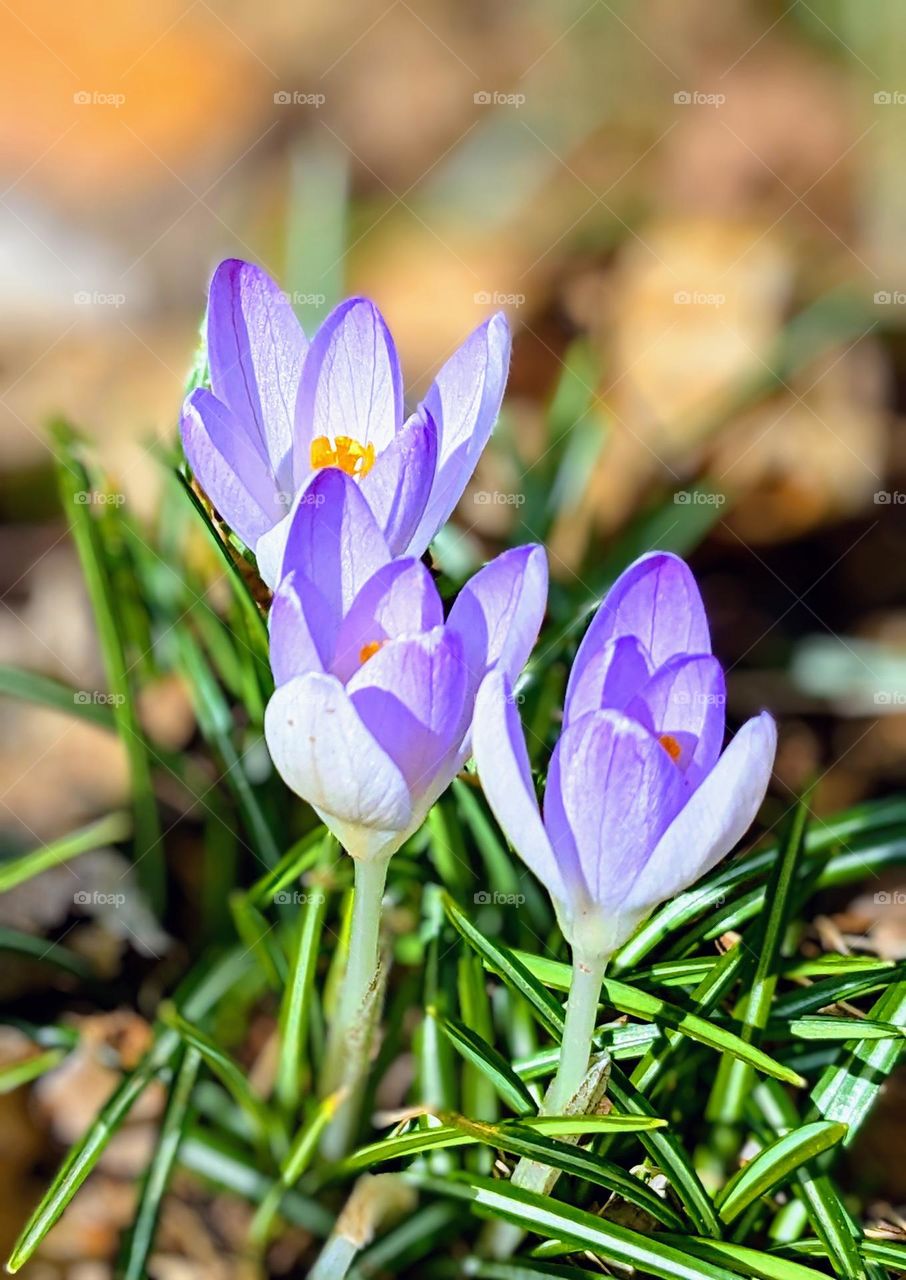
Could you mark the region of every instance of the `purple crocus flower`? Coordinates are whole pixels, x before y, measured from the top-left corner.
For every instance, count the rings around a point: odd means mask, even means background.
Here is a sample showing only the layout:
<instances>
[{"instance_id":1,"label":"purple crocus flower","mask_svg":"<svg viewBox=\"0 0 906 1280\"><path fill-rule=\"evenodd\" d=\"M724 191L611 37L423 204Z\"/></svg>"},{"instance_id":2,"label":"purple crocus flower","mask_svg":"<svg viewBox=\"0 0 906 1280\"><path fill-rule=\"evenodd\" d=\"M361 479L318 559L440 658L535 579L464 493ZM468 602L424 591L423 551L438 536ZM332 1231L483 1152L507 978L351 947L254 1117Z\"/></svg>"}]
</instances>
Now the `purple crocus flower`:
<instances>
[{"instance_id":1,"label":"purple crocus flower","mask_svg":"<svg viewBox=\"0 0 906 1280\"><path fill-rule=\"evenodd\" d=\"M688 567L674 555L654 552L636 561L617 580L597 612L577 653L567 688L561 736L551 758L542 813L535 796L523 734L505 670L489 673L478 694L474 732L475 756L488 802L515 850L550 891L565 936L580 956L609 957L657 905L686 887L715 865L747 831L765 795L776 750L776 724L766 712L745 722L723 753L725 688L722 668L711 652L709 630L699 591Z\"/></svg>"},{"instance_id":2,"label":"purple crocus flower","mask_svg":"<svg viewBox=\"0 0 906 1280\"><path fill-rule=\"evenodd\" d=\"M537 635L546 605L547 565L543 547L525 546L504 553L477 573L460 592L445 621L440 595L426 566L414 556L395 559L360 486L343 471L331 468L314 477L294 515L270 616L271 663L277 687L265 714L265 733L274 763L287 785L309 802L351 855L358 859L388 858L416 828L470 754L470 731L476 691L489 669L500 669L511 682L521 671Z\"/></svg>"},{"instance_id":3,"label":"purple crocus flower","mask_svg":"<svg viewBox=\"0 0 906 1280\"><path fill-rule=\"evenodd\" d=\"M364 298L347 299L326 318L309 345L286 296L262 269L244 261L228 260L219 265L211 282L206 325L211 387L194 389L184 404L180 429L186 456L199 483L226 522L257 555L260 576L275 587L294 507L312 477L325 467L339 468L358 483L392 554L420 556L452 512L475 467L498 415L508 370L511 338L505 317L499 313L480 325L445 363L421 405L404 420L402 377L393 339L375 304Z\"/></svg>"}]
</instances>

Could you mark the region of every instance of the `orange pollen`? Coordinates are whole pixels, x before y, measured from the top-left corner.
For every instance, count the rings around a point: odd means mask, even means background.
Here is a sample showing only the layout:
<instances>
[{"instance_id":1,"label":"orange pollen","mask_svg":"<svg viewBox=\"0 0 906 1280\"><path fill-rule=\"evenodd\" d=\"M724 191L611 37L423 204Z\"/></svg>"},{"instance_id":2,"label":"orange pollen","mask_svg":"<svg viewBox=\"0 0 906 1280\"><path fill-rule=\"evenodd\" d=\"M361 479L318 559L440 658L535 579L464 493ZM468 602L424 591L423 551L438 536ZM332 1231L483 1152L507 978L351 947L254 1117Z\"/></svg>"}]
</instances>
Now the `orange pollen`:
<instances>
[{"instance_id":1,"label":"orange pollen","mask_svg":"<svg viewBox=\"0 0 906 1280\"><path fill-rule=\"evenodd\" d=\"M360 649L359 656L360 663L363 664L376 654L383 646L384 641L371 641L365 645Z\"/></svg>"},{"instance_id":2,"label":"orange pollen","mask_svg":"<svg viewBox=\"0 0 906 1280\"><path fill-rule=\"evenodd\" d=\"M668 734L664 734L659 736L658 740L667 753L674 762L678 761L681 754L681 747L674 737Z\"/></svg>"},{"instance_id":3,"label":"orange pollen","mask_svg":"<svg viewBox=\"0 0 906 1280\"><path fill-rule=\"evenodd\" d=\"M375 449L373 444L364 445L350 436L336 436L332 443L328 436L319 436L312 440L310 448L310 459L312 468L337 467L349 475L360 479L369 472L375 461Z\"/></svg>"}]
</instances>

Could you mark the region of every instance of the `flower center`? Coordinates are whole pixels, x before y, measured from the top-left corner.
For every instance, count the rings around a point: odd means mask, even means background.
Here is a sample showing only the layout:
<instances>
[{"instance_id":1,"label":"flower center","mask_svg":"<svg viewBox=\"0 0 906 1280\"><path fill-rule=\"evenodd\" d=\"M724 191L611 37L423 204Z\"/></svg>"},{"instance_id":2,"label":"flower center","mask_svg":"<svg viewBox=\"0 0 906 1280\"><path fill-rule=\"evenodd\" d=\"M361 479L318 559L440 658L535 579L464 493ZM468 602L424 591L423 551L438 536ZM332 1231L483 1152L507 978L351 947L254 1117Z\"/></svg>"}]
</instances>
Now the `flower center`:
<instances>
[{"instance_id":1,"label":"flower center","mask_svg":"<svg viewBox=\"0 0 906 1280\"><path fill-rule=\"evenodd\" d=\"M660 744L674 762L678 761L681 755L681 746L674 737L668 734L661 734L658 739Z\"/></svg>"},{"instance_id":2,"label":"flower center","mask_svg":"<svg viewBox=\"0 0 906 1280\"><path fill-rule=\"evenodd\" d=\"M363 664L376 654L383 646L384 642L376 640L366 644L360 649L359 656L360 663Z\"/></svg>"},{"instance_id":3,"label":"flower center","mask_svg":"<svg viewBox=\"0 0 906 1280\"><path fill-rule=\"evenodd\" d=\"M365 477L375 462L375 449L372 443L365 445L350 436L335 436L333 443L328 436L320 436L313 439L310 448L310 459L312 468L317 470L326 467L337 467L349 475L358 478Z\"/></svg>"}]
</instances>

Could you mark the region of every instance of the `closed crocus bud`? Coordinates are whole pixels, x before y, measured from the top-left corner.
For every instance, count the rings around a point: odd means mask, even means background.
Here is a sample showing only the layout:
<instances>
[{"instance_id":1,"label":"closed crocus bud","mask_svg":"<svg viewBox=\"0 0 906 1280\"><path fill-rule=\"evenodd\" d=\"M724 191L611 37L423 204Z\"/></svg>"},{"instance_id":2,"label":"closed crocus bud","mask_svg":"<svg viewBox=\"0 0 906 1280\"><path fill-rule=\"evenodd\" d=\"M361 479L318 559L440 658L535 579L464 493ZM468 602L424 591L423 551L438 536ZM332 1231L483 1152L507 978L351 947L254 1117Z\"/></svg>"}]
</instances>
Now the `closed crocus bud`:
<instances>
[{"instance_id":1,"label":"closed crocus bud","mask_svg":"<svg viewBox=\"0 0 906 1280\"><path fill-rule=\"evenodd\" d=\"M462 590L445 621L440 597L427 568L414 557L394 560L361 488L340 470L329 469L313 480L294 516L270 617L271 661L277 688L266 711L265 733L274 763L288 785L312 805L351 855L362 860L388 858L417 827L468 757L475 696L485 673L497 667L513 682L521 670L537 635L546 605L547 569L543 548L527 545L502 554L473 577Z\"/></svg>"},{"instance_id":2,"label":"closed crocus bud","mask_svg":"<svg viewBox=\"0 0 906 1280\"><path fill-rule=\"evenodd\" d=\"M392 554L420 556L451 513L470 478L499 413L509 365L510 336L506 318L499 313L477 328L445 363L423 401L409 418L404 418L401 370L393 339L375 304L366 298L352 298L339 305L324 321L309 345L287 297L265 271L245 261L227 260L217 268L210 287L206 333L211 389L197 388L186 398L181 423L182 444L195 477L224 520L256 554L260 575L269 586L276 587L295 508L311 479L325 468L336 468L353 478L365 497Z\"/></svg>"},{"instance_id":3,"label":"closed crocus bud","mask_svg":"<svg viewBox=\"0 0 906 1280\"><path fill-rule=\"evenodd\" d=\"M558 1107L572 1095L585 1068L604 963L655 907L695 881L726 855L749 828L764 798L776 751L776 727L766 712L747 721L724 750L724 672L711 652L708 626L699 591L688 567L673 554L655 553L640 558L621 575L600 606L577 653L566 692L562 732L551 759L541 811L536 798L523 734L506 671L491 671L479 690L474 725L474 751L485 794L510 843L550 892L564 934L573 949L574 972L587 972L593 992L570 1002L588 1023L584 1048L570 1049L571 1063L554 1096Z\"/></svg>"}]
</instances>

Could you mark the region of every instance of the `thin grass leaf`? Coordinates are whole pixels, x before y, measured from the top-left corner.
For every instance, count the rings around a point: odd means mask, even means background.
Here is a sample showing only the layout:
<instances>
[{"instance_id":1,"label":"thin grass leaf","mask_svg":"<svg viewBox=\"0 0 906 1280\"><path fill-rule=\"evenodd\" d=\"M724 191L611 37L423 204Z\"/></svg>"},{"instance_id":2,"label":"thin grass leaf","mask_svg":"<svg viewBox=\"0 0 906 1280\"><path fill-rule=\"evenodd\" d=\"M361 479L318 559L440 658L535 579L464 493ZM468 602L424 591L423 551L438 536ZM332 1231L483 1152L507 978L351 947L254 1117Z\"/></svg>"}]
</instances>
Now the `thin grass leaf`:
<instances>
[{"instance_id":1,"label":"thin grass leaf","mask_svg":"<svg viewBox=\"0 0 906 1280\"><path fill-rule=\"evenodd\" d=\"M671 1242L694 1257L716 1264L729 1266L736 1275L754 1277L758 1280L827 1280L825 1273L820 1272L773 1253L769 1253L726 1241L705 1240L689 1236L679 1237L670 1237Z\"/></svg>"},{"instance_id":2,"label":"thin grass leaf","mask_svg":"<svg viewBox=\"0 0 906 1280\"><path fill-rule=\"evenodd\" d=\"M0 927L0 952L9 951L26 956L33 960L55 966L80 979L90 979L93 975L92 967L82 958L58 942L51 942L40 936L6 928Z\"/></svg>"},{"instance_id":3,"label":"thin grass leaf","mask_svg":"<svg viewBox=\"0 0 906 1280\"><path fill-rule=\"evenodd\" d=\"M798 990L789 991L778 996L773 1005L773 1015L782 1020L791 1020L874 991L879 986L886 987L890 984L906 979L906 965L887 965L887 973L883 976L871 970L866 973L858 972L851 977L829 978Z\"/></svg>"},{"instance_id":4,"label":"thin grass leaf","mask_svg":"<svg viewBox=\"0 0 906 1280\"><path fill-rule=\"evenodd\" d=\"M33 1081L59 1065L66 1055L66 1049L54 1048L4 1066L0 1070L0 1095L9 1093L24 1085Z\"/></svg>"},{"instance_id":5,"label":"thin grass leaf","mask_svg":"<svg viewBox=\"0 0 906 1280\"><path fill-rule=\"evenodd\" d=\"M50 868L106 845L127 839L132 829L132 820L128 813L113 813L77 831L64 836L37 849L0 863L0 893L4 893Z\"/></svg>"},{"instance_id":6,"label":"thin grass leaf","mask_svg":"<svg viewBox=\"0 0 906 1280\"><path fill-rule=\"evenodd\" d=\"M646 1236L611 1223L590 1213L549 1197L476 1175L459 1173L442 1180L410 1172L406 1177L416 1185L440 1195L454 1196L472 1204L478 1211L489 1212L537 1235L568 1243L580 1250L588 1250L611 1262L633 1266L643 1273L669 1280L731 1280L733 1273L709 1262L692 1260L681 1249L662 1243L657 1235Z\"/></svg>"},{"instance_id":7,"label":"thin grass leaf","mask_svg":"<svg viewBox=\"0 0 906 1280\"><path fill-rule=\"evenodd\" d=\"M329 1096L319 1103L310 1121L298 1131L281 1166L280 1176L263 1199L249 1227L249 1241L259 1249L268 1241L273 1222L279 1211L287 1191L295 1185L310 1165L322 1136L342 1100L342 1094L338 1092Z\"/></svg>"},{"instance_id":8,"label":"thin grass leaf","mask_svg":"<svg viewBox=\"0 0 906 1280\"><path fill-rule=\"evenodd\" d=\"M829 1041L897 1040L906 1037L906 1027L870 1018L859 1018L827 1016L816 1016L769 1023L765 1033L774 1038L794 1038L812 1041Z\"/></svg>"},{"instance_id":9,"label":"thin grass leaf","mask_svg":"<svg viewBox=\"0 0 906 1280\"><path fill-rule=\"evenodd\" d=\"M279 1023L280 1045L275 1092L284 1113L290 1117L298 1114L302 1093L302 1067L308 1007L312 992L328 898L324 892L310 893L299 915L291 966L281 1004ZM333 837L327 837L321 844L333 849Z\"/></svg>"},{"instance_id":10,"label":"thin grass leaf","mask_svg":"<svg viewBox=\"0 0 906 1280\"><path fill-rule=\"evenodd\" d=\"M143 1280L147 1273L146 1266L152 1249L163 1198L166 1192L186 1127L189 1107L201 1060L201 1054L192 1046L185 1051L169 1094L167 1105L156 1140L155 1149L142 1188L136 1214L124 1245L121 1275L123 1280Z\"/></svg>"},{"instance_id":11,"label":"thin grass leaf","mask_svg":"<svg viewBox=\"0 0 906 1280\"><path fill-rule=\"evenodd\" d=\"M841 1142L846 1134L846 1125L818 1120L781 1136L766 1146L731 1178L716 1198L716 1204L721 1220L728 1224L735 1220L751 1203L784 1183L801 1165Z\"/></svg>"},{"instance_id":12,"label":"thin grass leaf","mask_svg":"<svg viewBox=\"0 0 906 1280\"><path fill-rule=\"evenodd\" d=\"M848 1126L846 1145L850 1145L868 1115L880 1089L899 1061L904 1047L902 1039L890 1039L857 1045L841 1063L828 1068L814 1089L812 1099L817 1112L826 1119L838 1121ZM906 1028L906 982L898 982L890 987L873 1006L869 1015L870 1019Z\"/></svg>"},{"instance_id":13,"label":"thin grass leaf","mask_svg":"<svg viewBox=\"0 0 906 1280\"><path fill-rule=\"evenodd\" d=\"M500 1053L467 1026L450 1015L445 1017L437 1015L437 1025L465 1060L475 1066L492 1085L499 1096L517 1114L533 1115L537 1109L534 1099L523 1083Z\"/></svg>"},{"instance_id":14,"label":"thin grass leaf","mask_svg":"<svg viewBox=\"0 0 906 1280\"><path fill-rule=\"evenodd\" d=\"M116 731L116 722L112 705L86 697L84 692L53 678L0 663L0 695L19 699L82 719L112 731Z\"/></svg>"},{"instance_id":15,"label":"thin grass leaf","mask_svg":"<svg viewBox=\"0 0 906 1280\"><path fill-rule=\"evenodd\" d=\"M79 558L92 606L108 685L111 694L114 720L129 762L135 820L135 862L143 885L153 905L159 909L164 902L165 880L160 826L149 758L145 748L129 676L132 666L127 658L110 568L89 501L93 485L86 469L77 455L78 444L74 432L67 424L58 421L51 428L57 451L57 473L61 498Z\"/></svg>"}]
</instances>

